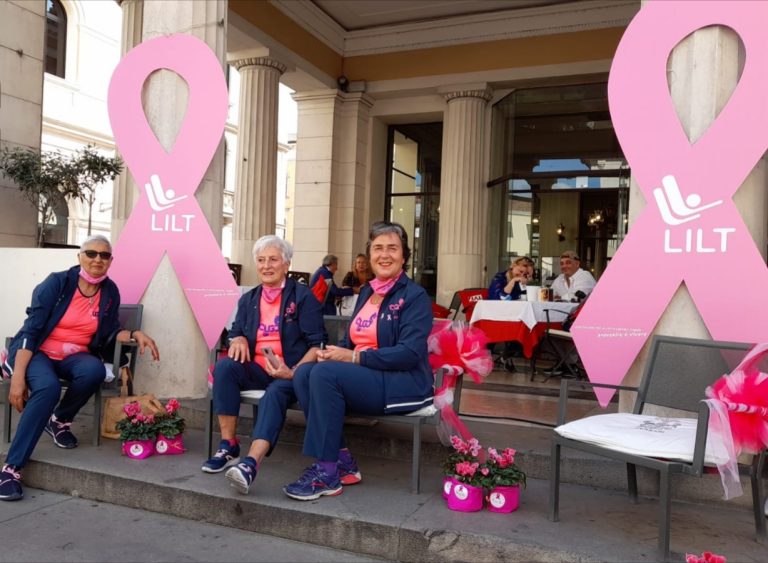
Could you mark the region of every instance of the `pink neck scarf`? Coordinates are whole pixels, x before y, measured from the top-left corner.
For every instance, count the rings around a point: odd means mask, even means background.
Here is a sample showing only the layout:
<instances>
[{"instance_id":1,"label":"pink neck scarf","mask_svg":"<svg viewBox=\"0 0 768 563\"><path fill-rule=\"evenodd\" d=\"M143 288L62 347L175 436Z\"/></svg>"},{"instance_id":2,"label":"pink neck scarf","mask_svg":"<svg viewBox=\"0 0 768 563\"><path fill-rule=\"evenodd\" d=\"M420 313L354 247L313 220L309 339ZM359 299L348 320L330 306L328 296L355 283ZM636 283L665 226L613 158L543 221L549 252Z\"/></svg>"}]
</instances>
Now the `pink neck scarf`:
<instances>
[{"instance_id":1,"label":"pink neck scarf","mask_svg":"<svg viewBox=\"0 0 768 563\"><path fill-rule=\"evenodd\" d=\"M395 277L388 280L381 280L377 278L372 279L369 283L373 290L377 295L382 296L386 295L399 279L403 275L404 271L403 270Z\"/></svg>"},{"instance_id":2,"label":"pink neck scarf","mask_svg":"<svg viewBox=\"0 0 768 563\"><path fill-rule=\"evenodd\" d=\"M96 285L104 281L107 277L106 273L105 275L98 277L94 277L89 274L81 267L79 272L79 276L89 283Z\"/></svg>"},{"instance_id":3,"label":"pink neck scarf","mask_svg":"<svg viewBox=\"0 0 768 563\"><path fill-rule=\"evenodd\" d=\"M282 291L285 286L285 281L284 279L280 287L272 287L262 286L262 298L268 303L274 303L281 295Z\"/></svg>"}]
</instances>

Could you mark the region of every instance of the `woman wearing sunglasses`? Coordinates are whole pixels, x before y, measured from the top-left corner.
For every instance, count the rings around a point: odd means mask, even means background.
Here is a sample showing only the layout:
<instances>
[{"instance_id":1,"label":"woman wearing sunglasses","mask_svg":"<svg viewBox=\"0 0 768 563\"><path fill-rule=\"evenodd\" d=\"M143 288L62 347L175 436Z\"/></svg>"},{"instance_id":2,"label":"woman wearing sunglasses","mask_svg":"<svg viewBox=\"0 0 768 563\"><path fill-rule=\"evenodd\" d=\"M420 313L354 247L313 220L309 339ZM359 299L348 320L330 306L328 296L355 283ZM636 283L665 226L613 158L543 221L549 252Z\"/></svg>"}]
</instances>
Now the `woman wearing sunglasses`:
<instances>
[{"instance_id":1,"label":"woman wearing sunglasses","mask_svg":"<svg viewBox=\"0 0 768 563\"><path fill-rule=\"evenodd\" d=\"M22 415L0 475L0 500L17 500L23 497L20 470L27 462L43 431L51 435L56 446L67 449L75 448L79 443L71 431L72 420L105 379L104 358L108 359L115 340L126 342L134 338L141 354L148 348L154 360L159 360L158 349L151 338L139 330L121 330L119 323L120 294L114 282L106 276L112 262L111 245L105 237L97 235L88 238L83 244L78 255L79 264L66 271L52 273L34 289L26 320L10 344L8 357L2 368L11 375L9 402ZM62 399L60 378L70 382Z\"/></svg>"}]
</instances>

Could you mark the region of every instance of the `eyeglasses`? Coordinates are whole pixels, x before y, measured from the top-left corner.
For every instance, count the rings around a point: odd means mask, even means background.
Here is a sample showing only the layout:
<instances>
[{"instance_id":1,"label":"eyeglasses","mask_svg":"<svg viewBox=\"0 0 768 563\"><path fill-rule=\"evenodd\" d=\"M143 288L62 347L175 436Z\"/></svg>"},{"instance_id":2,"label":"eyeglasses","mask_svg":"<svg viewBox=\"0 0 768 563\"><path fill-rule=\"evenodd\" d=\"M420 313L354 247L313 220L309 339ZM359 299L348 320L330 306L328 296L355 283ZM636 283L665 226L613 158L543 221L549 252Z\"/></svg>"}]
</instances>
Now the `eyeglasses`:
<instances>
[{"instance_id":1,"label":"eyeglasses","mask_svg":"<svg viewBox=\"0 0 768 563\"><path fill-rule=\"evenodd\" d=\"M85 250L80 253L85 254L87 258L91 259L95 259L97 256L106 261L107 260L111 259L113 253L106 251Z\"/></svg>"}]
</instances>

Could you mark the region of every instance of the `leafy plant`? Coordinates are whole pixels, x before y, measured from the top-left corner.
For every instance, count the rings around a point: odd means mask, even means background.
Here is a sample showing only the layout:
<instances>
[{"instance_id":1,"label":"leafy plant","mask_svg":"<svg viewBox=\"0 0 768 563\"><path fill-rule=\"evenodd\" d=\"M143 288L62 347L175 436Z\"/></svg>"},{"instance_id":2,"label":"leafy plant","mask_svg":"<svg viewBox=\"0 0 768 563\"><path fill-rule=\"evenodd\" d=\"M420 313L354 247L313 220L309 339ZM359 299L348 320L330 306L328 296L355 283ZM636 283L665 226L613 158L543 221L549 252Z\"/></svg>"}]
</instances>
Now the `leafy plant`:
<instances>
[{"instance_id":1,"label":"leafy plant","mask_svg":"<svg viewBox=\"0 0 768 563\"><path fill-rule=\"evenodd\" d=\"M141 405L137 402L132 402L125 405L123 409L127 416L116 424L116 428L120 433L120 440L124 441L133 441L154 440L157 436L155 414L144 415L141 411Z\"/></svg>"},{"instance_id":2,"label":"leafy plant","mask_svg":"<svg viewBox=\"0 0 768 563\"><path fill-rule=\"evenodd\" d=\"M516 450L507 447L501 454L494 448L488 448L486 453L475 437L466 442L457 436L451 436L451 444L454 451L448 455L443 465L443 471L446 476L451 476L463 483L490 489L496 486L510 486L519 485L525 488L526 482L526 474L515 465L515 458Z\"/></svg>"},{"instance_id":3,"label":"leafy plant","mask_svg":"<svg viewBox=\"0 0 768 563\"><path fill-rule=\"evenodd\" d=\"M75 198L88 203L88 234L91 234L91 223L92 209L97 186L108 179L114 179L122 169L122 160L118 157L103 157L90 144L69 157L59 152L39 152L19 147L3 149L0 153L0 171L17 185L22 194L37 210L42 223L39 229L38 246L43 246L47 226L55 219L54 210L69 199Z\"/></svg>"},{"instance_id":4,"label":"leafy plant","mask_svg":"<svg viewBox=\"0 0 768 563\"><path fill-rule=\"evenodd\" d=\"M526 474L518 468L515 463L515 457L516 451L511 448L507 448L500 454L493 448L488 447L488 460L486 466L489 468L490 472L492 486L509 486L520 485L524 488L526 485Z\"/></svg>"},{"instance_id":5,"label":"leafy plant","mask_svg":"<svg viewBox=\"0 0 768 563\"><path fill-rule=\"evenodd\" d=\"M185 426L185 420L179 416L178 410L180 405L176 399L170 399L165 406L165 413L160 414L155 417L155 428L158 436L161 435L167 438L173 438L184 432Z\"/></svg>"}]
</instances>

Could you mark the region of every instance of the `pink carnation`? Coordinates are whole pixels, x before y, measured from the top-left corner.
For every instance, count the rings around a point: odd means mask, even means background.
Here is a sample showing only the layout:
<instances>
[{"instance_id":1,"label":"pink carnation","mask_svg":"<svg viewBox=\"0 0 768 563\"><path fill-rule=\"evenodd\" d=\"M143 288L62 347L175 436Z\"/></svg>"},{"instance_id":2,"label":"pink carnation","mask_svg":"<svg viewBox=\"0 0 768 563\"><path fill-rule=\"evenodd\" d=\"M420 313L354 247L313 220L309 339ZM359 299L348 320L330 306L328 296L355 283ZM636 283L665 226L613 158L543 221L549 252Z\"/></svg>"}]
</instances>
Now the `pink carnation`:
<instances>
[{"instance_id":1,"label":"pink carnation","mask_svg":"<svg viewBox=\"0 0 768 563\"><path fill-rule=\"evenodd\" d=\"M141 407L138 402L132 402L124 405L123 410L128 417L132 417L136 415L141 412Z\"/></svg>"},{"instance_id":2,"label":"pink carnation","mask_svg":"<svg viewBox=\"0 0 768 563\"><path fill-rule=\"evenodd\" d=\"M711 552L705 551L700 557L694 554L686 554L686 563L726 563L727 559L723 556L715 554Z\"/></svg>"},{"instance_id":3,"label":"pink carnation","mask_svg":"<svg viewBox=\"0 0 768 563\"><path fill-rule=\"evenodd\" d=\"M490 472L490 471L487 467L483 467L482 469L481 467L481 474L485 476L487 476Z\"/></svg>"},{"instance_id":4,"label":"pink carnation","mask_svg":"<svg viewBox=\"0 0 768 563\"><path fill-rule=\"evenodd\" d=\"M170 399L165 406L165 410L168 414L172 414L176 412L180 406L179 402L174 398L175 399Z\"/></svg>"},{"instance_id":5,"label":"pink carnation","mask_svg":"<svg viewBox=\"0 0 768 563\"><path fill-rule=\"evenodd\" d=\"M150 414L146 416L144 420L146 424L152 424L155 422L155 418L154 414Z\"/></svg>"},{"instance_id":6,"label":"pink carnation","mask_svg":"<svg viewBox=\"0 0 768 563\"><path fill-rule=\"evenodd\" d=\"M465 454L469 452L469 447L467 443L465 443L462 439L457 436L453 435L451 438L451 442L452 446L458 453Z\"/></svg>"},{"instance_id":7,"label":"pink carnation","mask_svg":"<svg viewBox=\"0 0 768 563\"><path fill-rule=\"evenodd\" d=\"M477 439L473 437L469 440L468 445L470 452L473 457L477 457L482 447L479 443Z\"/></svg>"},{"instance_id":8,"label":"pink carnation","mask_svg":"<svg viewBox=\"0 0 768 563\"><path fill-rule=\"evenodd\" d=\"M477 462L471 463L467 461L463 461L456 464L455 468L457 475L473 477L479 465Z\"/></svg>"}]
</instances>

